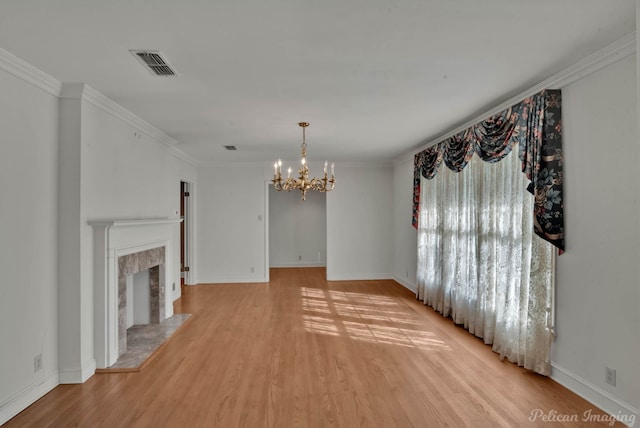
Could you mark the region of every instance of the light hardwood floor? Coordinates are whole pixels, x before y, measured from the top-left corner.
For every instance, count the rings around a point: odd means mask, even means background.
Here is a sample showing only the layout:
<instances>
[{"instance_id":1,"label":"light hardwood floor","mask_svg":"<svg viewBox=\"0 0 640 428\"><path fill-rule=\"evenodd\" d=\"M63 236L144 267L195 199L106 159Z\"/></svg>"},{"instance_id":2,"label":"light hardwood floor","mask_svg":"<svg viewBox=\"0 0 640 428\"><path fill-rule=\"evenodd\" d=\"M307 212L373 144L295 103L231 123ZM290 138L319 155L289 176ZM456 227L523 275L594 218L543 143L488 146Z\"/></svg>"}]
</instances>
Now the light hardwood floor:
<instances>
[{"instance_id":1,"label":"light hardwood floor","mask_svg":"<svg viewBox=\"0 0 640 428\"><path fill-rule=\"evenodd\" d=\"M592 405L549 379L504 362L481 341L417 301L412 293L393 281L325 282L323 268L272 269L269 284L205 284L187 288L185 295L175 305L176 312L192 313L194 318L163 347L149 365L139 373L96 374L83 385L60 385L7 423L7 427L215 427L429 427L610 426L609 422L589 423L583 420L584 411L599 413ZM532 422L529 416L538 408L545 414L579 418L577 422L544 422L541 417Z\"/></svg>"}]
</instances>

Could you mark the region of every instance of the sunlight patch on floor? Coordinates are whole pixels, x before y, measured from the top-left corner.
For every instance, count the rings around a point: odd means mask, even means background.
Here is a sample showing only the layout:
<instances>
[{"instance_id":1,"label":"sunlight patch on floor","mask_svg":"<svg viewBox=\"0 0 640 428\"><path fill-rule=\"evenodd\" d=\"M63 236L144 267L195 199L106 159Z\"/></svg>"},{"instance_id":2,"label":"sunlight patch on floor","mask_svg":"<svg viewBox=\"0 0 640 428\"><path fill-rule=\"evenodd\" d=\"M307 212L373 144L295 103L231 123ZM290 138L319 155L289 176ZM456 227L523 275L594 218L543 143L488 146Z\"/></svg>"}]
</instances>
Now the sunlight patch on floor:
<instances>
[{"instance_id":1,"label":"sunlight patch on floor","mask_svg":"<svg viewBox=\"0 0 640 428\"><path fill-rule=\"evenodd\" d=\"M318 289L301 287L301 302L305 331L312 333L348 338L354 340L372 343L387 344L427 350L452 350L444 341L439 339L435 333L423 330L420 326L420 322L413 318L409 313L403 312L400 304L392 298L362 293Z\"/></svg>"}]
</instances>

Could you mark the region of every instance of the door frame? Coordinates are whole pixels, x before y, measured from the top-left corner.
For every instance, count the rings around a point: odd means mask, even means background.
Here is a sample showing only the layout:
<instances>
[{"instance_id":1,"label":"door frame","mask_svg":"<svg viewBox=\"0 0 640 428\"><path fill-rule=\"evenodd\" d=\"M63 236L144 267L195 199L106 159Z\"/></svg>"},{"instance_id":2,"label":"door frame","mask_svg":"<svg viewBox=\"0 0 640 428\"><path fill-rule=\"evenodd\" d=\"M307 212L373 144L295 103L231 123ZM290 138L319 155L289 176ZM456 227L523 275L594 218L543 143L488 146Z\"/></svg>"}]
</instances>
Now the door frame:
<instances>
[{"instance_id":1,"label":"door frame","mask_svg":"<svg viewBox=\"0 0 640 428\"><path fill-rule=\"evenodd\" d=\"M180 277L181 287L195 284L195 259L194 255L195 245L194 238L195 240L195 208L194 183L186 179L180 179L180 208L181 212L179 214L182 219L180 230L180 259L179 263L180 267ZM189 196L184 199L184 206L183 203L183 186L188 193L189 191ZM184 254L184 266L187 266L190 270L183 272L182 268L183 256Z\"/></svg>"},{"instance_id":2,"label":"door frame","mask_svg":"<svg viewBox=\"0 0 640 428\"><path fill-rule=\"evenodd\" d=\"M269 250L270 246L270 218L269 214L270 194L270 189L272 186L271 180L265 180L265 184L264 188L265 194L264 198L265 202L264 209L264 238L265 246L264 250L265 258L265 282L270 282L270 254ZM327 253L325 271L325 280L327 277L329 269L328 244L329 230L329 224L327 220L325 235ZM325 210L325 218L328 218L329 208L329 194L324 193L326 199Z\"/></svg>"}]
</instances>

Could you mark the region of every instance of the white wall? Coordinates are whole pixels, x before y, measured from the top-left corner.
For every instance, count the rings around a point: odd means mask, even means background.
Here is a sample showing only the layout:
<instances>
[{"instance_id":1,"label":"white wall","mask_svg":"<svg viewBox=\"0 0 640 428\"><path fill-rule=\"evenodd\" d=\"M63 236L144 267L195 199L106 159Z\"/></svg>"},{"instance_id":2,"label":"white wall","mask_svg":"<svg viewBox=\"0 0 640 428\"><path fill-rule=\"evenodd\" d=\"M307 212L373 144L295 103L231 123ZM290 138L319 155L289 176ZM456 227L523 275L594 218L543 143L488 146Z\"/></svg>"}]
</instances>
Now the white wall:
<instances>
[{"instance_id":1,"label":"white wall","mask_svg":"<svg viewBox=\"0 0 640 428\"><path fill-rule=\"evenodd\" d=\"M92 103L82 100L82 215L81 222L85 247L92 250L82 253L90 256L83 258L86 275L82 280L92 283L93 274L91 256L93 248L93 230L86 221L100 219L179 218L180 198L180 181L186 170L192 169L195 177L195 168L169 154L166 147L155 138ZM173 227L173 234L167 251L173 256L166 268L165 284L167 293L166 316L172 315L173 283L177 284L175 292L180 292L179 251L179 224Z\"/></svg>"},{"instance_id":2,"label":"white wall","mask_svg":"<svg viewBox=\"0 0 640 428\"><path fill-rule=\"evenodd\" d=\"M93 103L82 101L82 123L83 141L82 160L83 188L83 214L87 219L112 218L179 218L180 200L180 181L188 181L195 190L197 186L197 169L189 162L174 155L174 151L162 144L156 137L125 121ZM175 298L180 296L179 277L179 262L180 247L172 244L172 264L167 271L167 287L171 286L173 281L177 281ZM175 226L173 241L179 243L179 227Z\"/></svg>"},{"instance_id":3,"label":"white wall","mask_svg":"<svg viewBox=\"0 0 640 428\"><path fill-rule=\"evenodd\" d=\"M640 159L637 125L635 55L563 88L563 105L565 197L566 253L558 258L556 290L556 322L557 336L552 346L552 378L612 414L637 413L640 403L640 290L638 283L640 276L640 188L637 176ZM408 281L401 281L411 267L409 260L416 260L416 234L410 231L413 163L409 158L397 161L394 166L395 252L394 278L411 289L415 289L415 270ZM605 366L617 369L617 387L605 384Z\"/></svg>"},{"instance_id":4,"label":"white wall","mask_svg":"<svg viewBox=\"0 0 640 428\"><path fill-rule=\"evenodd\" d=\"M0 270L2 277L0 290L0 425L58 384L57 279L57 211L58 201L57 182L58 160L58 100L56 96L5 72L0 58L0 125L2 137L0 144ZM42 354L42 368L34 373L34 356Z\"/></svg>"},{"instance_id":5,"label":"white wall","mask_svg":"<svg viewBox=\"0 0 640 428\"><path fill-rule=\"evenodd\" d=\"M269 185L269 261L270 267L326 266L326 244L327 240L326 221L326 193L310 191L306 196L306 200L302 200L299 192L279 192Z\"/></svg>"},{"instance_id":6,"label":"white wall","mask_svg":"<svg viewBox=\"0 0 640 428\"><path fill-rule=\"evenodd\" d=\"M393 254L393 170L391 166L381 166L339 165L336 188L327 195L327 280L385 279L393 277L394 258Z\"/></svg>"},{"instance_id":7,"label":"white wall","mask_svg":"<svg viewBox=\"0 0 640 428\"><path fill-rule=\"evenodd\" d=\"M82 382L92 375L95 368L93 335L93 231L87 221L105 219L133 219L178 217L180 201L180 181L185 176L195 179L195 168L171 155L169 150L152 131L147 132L146 124L84 84L64 84L60 101L61 123L60 143L61 149L60 190L61 198L60 212L61 224L60 253L65 255L60 264L61 277L59 291L60 353L60 383ZM172 293L173 284L179 284L179 227L176 223L167 250L173 256L166 268L167 301L165 313L169 316L173 313L172 302L181 287Z\"/></svg>"},{"instance_id":8,"label":"white wall","mask_svg":"<svg viewBox=\"0 0 640 428\"><path fill-rule=\"evenodd\" d=\"M575 375L579 381L572 388L581 388L586 396L596 404L610 409L617 405L627 414L629 405L640 409L640 310L639 306L640 250L639 204L640 194L638 177L640 149L637 130L636 59L633 55L563 89L565 207L567 238L566 253L557 259L557 298L556 302L557 336L553 346L554 377L563 382ZM613 387L605 383L605 366L617 369L617 385Z\"/></svg>"},{"instance_id":9,"label":"white wall","mask_svg":"<svg viewBox=\"0 0 640 428\"><path fill-rule=\"evenodd\" d=\"M417 232L411 223L413 200L413 158L406 158L395 162L393 172L393 206L394 210L393 221L394 255L394 266L393 271L395 280L412 291L416 293L417 258L416 254L417 246Z\"/></svg>"},{"instance_id":10,"label":"white wall","mask_svg":"<svg viewBox=\"0 0 640 428\"><path fill-rule=\"evenodd\" d=\"M268 276L266 246L267 221L266 214L267 191L266 182L271 173L271 165L266 165L248 163L198 168L198 183L196 215L197 219L198 237L196 244L197 283L245 282L264 282Z\"/></svg>"},{"instance_id":11,"label":"white wall","mask_svg":"<svg viewBox=\"0 0 640 428\"><path fill-rule=\"evenodd\" d=\"M57 186L58 192L58 287L57 291L58 313L58 369L62 374L63 383L67 376L75 378L86 379L95 367L92 363L92 356L87 355L86 346L84 356L81 341L83 325L86 331L87 326L81 317L81 308L93 303L87 301L88 296L80 287L82 274L81 219L82 215L81 204L81 109L80 103L61 98L59 102L59 133L57 137L59 149ZM85 365L85 374L82 373L83 361Z\"/></svg>"},{"instance_id":12,"label":"white wall","mask_svg":"<svg viewBox=\"0 0 640 428\"><path fill-rule=\"evenodd\" d=\"M264 163L238 163L198 168L198 192L197 223L198 231L197 254L197 281L201 283L244 282L261 282L268 279L268 249L269 231L267 219L269 211L268 190L267 184L272 177L272 165ZM337 187L326 195L327 249L327 279L334 280L391 278L393 274L392 203L392 166L337 164ZM322 164L310 163L311 172L322 170Z\"/></svg>"}]
</instances>

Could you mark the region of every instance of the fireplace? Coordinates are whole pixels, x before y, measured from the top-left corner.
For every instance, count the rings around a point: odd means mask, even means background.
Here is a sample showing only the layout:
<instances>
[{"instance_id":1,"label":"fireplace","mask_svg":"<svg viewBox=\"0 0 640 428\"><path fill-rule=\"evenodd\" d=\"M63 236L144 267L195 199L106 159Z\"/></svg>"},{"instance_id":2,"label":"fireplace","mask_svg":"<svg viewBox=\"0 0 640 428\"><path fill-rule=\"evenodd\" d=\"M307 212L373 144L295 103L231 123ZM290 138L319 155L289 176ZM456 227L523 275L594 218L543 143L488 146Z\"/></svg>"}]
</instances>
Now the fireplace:
<instances>
[{"instance_id":1,"label":"fireplace","mask_svg":"<svg viewBox=\"0 0 640 428\"><path fill-rule=\"evenodd\" d=\"M118 356L124 354L127 349L128 310L133 303L127 297L127 277L148 270L149 272L148 279L149 323L158 323L165 319L165 305L159 303L165 301L165 246L155 248L118 257L118 352Z\"/></svg>"},{"instance_id":2,"label":"fireplace","mask_svg":"<svg viewBox=\"0 0 640 428\"><path fill-rule=\"evenodd\" d=\"M119 356L126 352L127 308L127 276L149 269L149 281L150 323L158 323L172 315L172 299L168 299L165 290L165 278L171 278L169 256L180 219L150 219L148 220L113 220L88 222L94 229L94 350L97 368L107 368L116 363Z\"/></svg>"}]
</instances>

